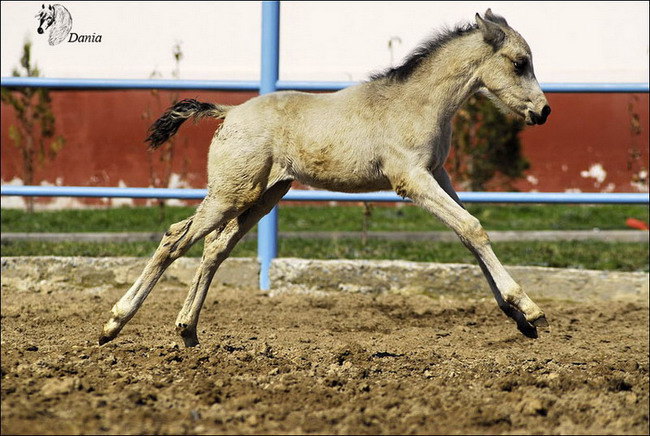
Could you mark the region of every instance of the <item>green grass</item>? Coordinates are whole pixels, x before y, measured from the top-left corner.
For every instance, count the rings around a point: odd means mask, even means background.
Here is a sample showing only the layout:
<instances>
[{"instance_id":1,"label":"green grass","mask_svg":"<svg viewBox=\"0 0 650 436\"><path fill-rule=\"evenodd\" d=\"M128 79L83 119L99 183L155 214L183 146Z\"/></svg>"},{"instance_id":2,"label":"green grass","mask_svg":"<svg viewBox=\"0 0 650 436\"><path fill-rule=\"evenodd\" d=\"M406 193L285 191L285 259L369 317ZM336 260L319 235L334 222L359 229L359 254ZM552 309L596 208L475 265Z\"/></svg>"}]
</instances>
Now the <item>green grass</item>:
<instances>
[{"instance_id":1,"label":"green grass","mask_svg":"<svg viewBox=\"0 0 650 436\"><path fill-rule=\"evenodd\" d=\"M31 214L16 209L3 209L0 215L2 232L116 232L165 231L172 224L190 216L195 210L191 207L166 207L164 219L160 218L160 210L156 207L125 208L48 211ZM600 205L596 206L574 205L469 205L468 210L481 221L487 230L535 230L626 229L625 221L629 216L648 222L648 208L644 206L628 205ZM320 207L316 206L286 206L280 208L280 231L287 231L360 231L363 226L363 206ZM374 231L421 231L446 229L436 219L417 207L406 205L402 207L374 206L367 230Z\"/></svg>"},{"instance_id":2,"label":"green grass","mask_svg":"<svg viewBox=\"0 0 650 436\"><path fill-rule=\"evenodd\" d=\"M528 241L524 242L493 242L494 250L504 264L628 271L648 271L648 244L593 241ZM476 263L471 254L458 242L415 243L411 242L370 240L364 246L359 239L324 240L291 238L279 240L279 256L321 259L396 259L427 262L460 263ZM158 244L153 242L118 243L17 241L2 243L2 256L56 255L61 256L151 256ZM232 257L256 257L256 241L244 241L238 245L232 253ZM193 257L201 257L202 244L198 243L186 255Z\"/></svg>"},{"instance_id":3,"label":"green grass","mask_svg":"<svg viewBox=\"0 0 650 436\"><path fill-rule=\"evenodd\" d=\"M609 205L595 206L573 205L470 205L467 210L478 218L487 230L571 230L600 228L601 229L626 229L625 221L629 216L648 222L648 208L643 206L615 206ZM280 209L280 229L298 231L315 229L348 231L361 230L363 223L363 207L351 207L324 208L318 207L286 207ZM373 208L368 228L371 231L422 231L447 229L439 221L420 208L410 205L399 208L378 206Z\"/></svg>"},{"instance_id":4,"label":"green grass","mask_svg":"<svg viewBox=\"0 0 650 436\"><path fill-rule=\"evenodd\" d=\"M162 221L159 208L124 208L89 210L67 210L29 214L18 210L1 210L2 232L114 232L165 231L169 225L191 215L195 208L183 207L167 207ZM468 208L488 230L533 230L626 229L625 221L629 216L648 222L648 208L644 206L514 205L473 205ZM628 271L648 271L648 244L592 241L527 242L499 242L492 244L495 251L504 264L562 267ZM279 256L327 259L398 259L429 262L474 263L473 256L458 242L413 242L369 240L364 244L358 239L338 239L324 240L294 238L279 240ZM82 256L151 256L158 244L153 242L107 243L14 241L2 243L2 256L37 255ZM306 206L294 207L280 207L280 231L360 231L363 226L363 206L322 207ZM415 207L407 205L399 208L379 206L373 208L368 227L369 231L424 231L445 229L436 219ZM257 255L255 241L244 241L235 248L232 257L253 257ZM202 244L197 244L186 255L195 257L201 256Z\"/></svg>"}]
</instances>

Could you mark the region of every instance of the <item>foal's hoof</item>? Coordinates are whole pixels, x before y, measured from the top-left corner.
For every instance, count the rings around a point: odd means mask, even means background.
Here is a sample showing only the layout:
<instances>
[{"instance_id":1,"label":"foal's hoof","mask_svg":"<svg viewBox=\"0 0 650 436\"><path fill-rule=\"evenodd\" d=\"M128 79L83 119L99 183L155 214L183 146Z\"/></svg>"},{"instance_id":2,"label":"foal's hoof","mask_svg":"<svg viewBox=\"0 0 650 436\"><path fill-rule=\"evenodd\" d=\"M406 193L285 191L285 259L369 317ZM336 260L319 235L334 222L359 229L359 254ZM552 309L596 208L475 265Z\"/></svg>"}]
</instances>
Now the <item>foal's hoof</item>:
<instances>
[{"instance_id":1,"label":"foal's hoof","mask_svg":"<svg viewBox=\"0 0 650 436\"><path fill-rule=\"evenodd\" d=\"M115 336L101 335L98 342L100 346L105 344L109 342L115 338Z\"/></svg>"},{"instance_id":2,"label":"foal's hoof","mask_svg":"<svg viewBox=\"0 0 650 436\"><path fill-rule=\"evenodd\" d=\"M176 329L182 338L184 342L185 347L196 347L199 343L196 331L197 330L188 328L187 325L181 324L177 325Z\"/></svg>"},{"instance_id":3,"label":"foal's hoof","mask_svg":"<svg viewBox=\"0 0 650 436\"><path fill-rule=\"evenodd\" d=\"M531 321L531 324L537 328L544 328L549 327L549 324L544 314L542 316L536 319Z\"/></svg>"},{"instance_id":4,"label":"foal's hoof","mask_svg":"<svg viewBox=\"0 0 650 436\"><path fill-rule=\"evenodd\" d=\"M185 347L194 347L200 344L199 343L196 333L187 335L182 335L182 338L184 342Z\"/></svg>"}]
</instances>

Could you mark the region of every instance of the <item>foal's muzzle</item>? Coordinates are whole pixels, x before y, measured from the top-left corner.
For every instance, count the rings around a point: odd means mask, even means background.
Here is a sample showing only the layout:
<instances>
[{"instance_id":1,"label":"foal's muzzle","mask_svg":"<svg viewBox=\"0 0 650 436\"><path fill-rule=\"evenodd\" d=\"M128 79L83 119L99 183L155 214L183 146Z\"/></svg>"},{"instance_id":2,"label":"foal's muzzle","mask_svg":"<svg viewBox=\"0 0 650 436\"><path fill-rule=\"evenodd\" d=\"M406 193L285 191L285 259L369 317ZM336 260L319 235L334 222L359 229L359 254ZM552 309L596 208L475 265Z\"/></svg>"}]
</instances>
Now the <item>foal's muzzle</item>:
<instances>
[{"instance_id":1,"label":"foal's muzzle","mask_svg":"<svg viewBox=\"0 0 650 436\"><path fill-rule=\"evenodd\" d=\"M542 110L539 114L533 111L529 111L529 115L531 120L533 124L541 125L545 123L547 119L549 114L551 113L551 109L549 105L545 105Z\"/></svg>"}]
</instances>

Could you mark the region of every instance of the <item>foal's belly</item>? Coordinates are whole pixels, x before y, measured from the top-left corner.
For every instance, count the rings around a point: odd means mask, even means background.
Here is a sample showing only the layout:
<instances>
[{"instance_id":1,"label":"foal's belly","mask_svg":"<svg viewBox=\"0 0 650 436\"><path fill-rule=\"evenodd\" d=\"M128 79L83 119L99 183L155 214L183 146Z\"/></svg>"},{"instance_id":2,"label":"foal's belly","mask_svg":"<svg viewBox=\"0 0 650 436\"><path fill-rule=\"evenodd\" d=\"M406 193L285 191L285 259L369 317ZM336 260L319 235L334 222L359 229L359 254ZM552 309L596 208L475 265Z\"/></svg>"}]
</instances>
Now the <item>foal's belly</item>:
<instances>
[{"instance_id":1,"label":"foal's belly","mask_svg":"<svg viewBox=\"0 0 650 436\"><path fill-rule=\"evenodd\" d=\"M332 191L353 193L362 192L368 192L384 190L391 190L391 185L388 179L384 177L373 179L362 179L336 178L338 177L326 178L305 174L298 174L294 177L300 182L315 188Z\"/></svg>"},{"instance_id":2,"label":"foal's belly","mask_svg":"<svg viewBox=\"0 0 650 436\"><path fill-rule=\"evenodd\" d=\"M325 160L310 160L306 162L299 160L292 162L289 171L294 178L300 182L315 188L341 192L365 192L391 189L390 181L382 172L380 166L375 162L358 162L342 161L335 158Z\"/></svg>"}]
</instances>

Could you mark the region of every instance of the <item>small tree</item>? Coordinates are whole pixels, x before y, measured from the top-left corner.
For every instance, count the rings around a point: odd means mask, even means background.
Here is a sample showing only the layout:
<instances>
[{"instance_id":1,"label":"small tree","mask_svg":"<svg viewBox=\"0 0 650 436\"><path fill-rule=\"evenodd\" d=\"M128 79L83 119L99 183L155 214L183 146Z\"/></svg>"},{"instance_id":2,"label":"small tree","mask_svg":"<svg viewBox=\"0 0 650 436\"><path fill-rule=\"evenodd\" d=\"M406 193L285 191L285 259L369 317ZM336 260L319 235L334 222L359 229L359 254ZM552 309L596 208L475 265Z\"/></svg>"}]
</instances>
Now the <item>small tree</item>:
<instances>
[{"instance_id":1,"label":"small tree","mask_svg":"<svg viewBox=\"0 0 650 436\"><path fill-rule=\"evenodd\" d=\"M528 161L522 156L519 135L524 126L521 121L512 119L502 114L487 98L480 96L473 96L457 114L453 122L452 151L447 163L447 168L454 182L464 189L469 189L473 191L484 191L489 183L503 189L512 189L512 183L515 179L522 178L524 171L530 167Z\"/></svg>"},{"instance_id":2,"label":"small tree","mask_svg":"<svg viewBox=\"0 0 650 436\"><path fill-rule=\"evenodd\" d=\"M20 150L22 157L22 163L21 174L24 184L32 186L35 182L35 170L48 160L54 158L63 147L65 140L60 136L55 137L55 117L51 108L51 99L48 89L27 87L11 88L1 87L1 102L11 105L17 114L18 124L9 126L9 136L15 146ZM11 74L15 77L38 77L40 72L37 66L31 64L31 40L24 43L20 65L22 71L18 68L14 68ZM27 212L33 212L34 204L34 197L26 197Z\"/></svg>"},{"instance_id":3,"label":"small tree","mask_svg":"<svg viewBox=\"0 0 650 436\"><path fill-rule=\"evenodd\" d=\"M627 169L632 172L630 184L638 190L642 192L648 192L649 188L649 175L647 163L647 159L643 159L643 130L639 115L640 109L638 108L639 98L637 95L631 95L628 105L630 136L628 151Z\"/></svg>"}]
</instances>

